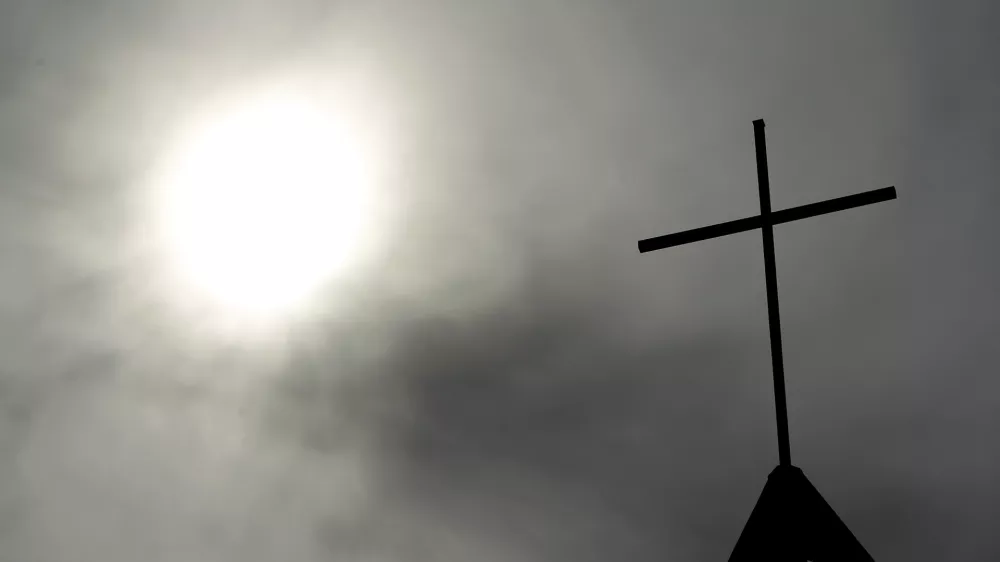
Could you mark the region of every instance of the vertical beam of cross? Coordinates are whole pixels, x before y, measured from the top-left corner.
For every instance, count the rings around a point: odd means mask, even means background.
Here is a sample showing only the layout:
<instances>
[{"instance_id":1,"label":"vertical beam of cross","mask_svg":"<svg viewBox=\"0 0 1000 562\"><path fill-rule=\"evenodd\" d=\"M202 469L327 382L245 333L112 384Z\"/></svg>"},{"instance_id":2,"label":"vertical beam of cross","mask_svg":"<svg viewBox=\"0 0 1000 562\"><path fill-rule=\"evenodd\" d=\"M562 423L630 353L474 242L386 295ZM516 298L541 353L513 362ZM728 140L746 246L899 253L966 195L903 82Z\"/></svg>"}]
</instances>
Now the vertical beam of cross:
<instances>
[{"instance_id":1,"label":"vertical beam of cross","mask_svg":"<svg viewBox=\"0 0 1000 562\"><path fill-rule=\"evenodd\" d=\"M764 257L767 303L776 412L779 458L779 465L790 465L790 450L785 389L782 348L773 233L765 136L763 119L753 120L760 207L761 228Z\"/></svg>"}]
</instances>

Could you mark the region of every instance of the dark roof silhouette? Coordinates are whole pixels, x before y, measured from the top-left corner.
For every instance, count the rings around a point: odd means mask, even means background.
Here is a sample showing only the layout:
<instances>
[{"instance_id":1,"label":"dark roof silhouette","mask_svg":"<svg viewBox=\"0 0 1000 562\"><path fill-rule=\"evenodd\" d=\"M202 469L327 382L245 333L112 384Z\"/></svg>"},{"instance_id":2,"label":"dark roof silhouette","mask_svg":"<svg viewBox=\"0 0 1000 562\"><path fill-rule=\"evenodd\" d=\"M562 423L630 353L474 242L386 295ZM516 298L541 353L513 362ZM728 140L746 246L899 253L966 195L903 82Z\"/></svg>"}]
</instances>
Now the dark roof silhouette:
<instances>
[{"instance_id":1,"label":"dark roof silhouette","mask_svg":"<svg viewBox=\"0 0 1000 562\"><path fill-rule=\"evenodd\" d=\"M808 480L799 468L789 465L779 465L771 473L729 559L730 562L756 561L821 562L874 562L851 532Z\"/></svg>"}]
</instances>

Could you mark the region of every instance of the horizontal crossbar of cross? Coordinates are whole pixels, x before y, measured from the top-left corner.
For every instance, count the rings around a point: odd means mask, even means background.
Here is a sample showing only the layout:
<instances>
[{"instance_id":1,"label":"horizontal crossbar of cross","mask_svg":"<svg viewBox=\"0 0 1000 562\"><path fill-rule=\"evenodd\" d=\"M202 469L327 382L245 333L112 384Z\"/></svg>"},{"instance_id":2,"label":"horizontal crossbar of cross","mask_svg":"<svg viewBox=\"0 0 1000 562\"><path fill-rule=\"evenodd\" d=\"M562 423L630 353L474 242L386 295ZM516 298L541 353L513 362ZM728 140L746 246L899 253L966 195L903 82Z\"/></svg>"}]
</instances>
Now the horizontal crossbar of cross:
<instances>
[{"instance_id":1,"label":"horizontal crossbar of cross","mask_svg":"<svg viewBox=\"0 0 1000 562\"><path fill-rule=\"evenodd\" d=\"M895 186L888 187L796 207L770 213L770 224L775 225L890 200L897 198ZM758 229L765 225L761 215L741 219L642 240L638 242L638 249L642 253L663 249L698 241Z\"/></svg>"}]
</instances>

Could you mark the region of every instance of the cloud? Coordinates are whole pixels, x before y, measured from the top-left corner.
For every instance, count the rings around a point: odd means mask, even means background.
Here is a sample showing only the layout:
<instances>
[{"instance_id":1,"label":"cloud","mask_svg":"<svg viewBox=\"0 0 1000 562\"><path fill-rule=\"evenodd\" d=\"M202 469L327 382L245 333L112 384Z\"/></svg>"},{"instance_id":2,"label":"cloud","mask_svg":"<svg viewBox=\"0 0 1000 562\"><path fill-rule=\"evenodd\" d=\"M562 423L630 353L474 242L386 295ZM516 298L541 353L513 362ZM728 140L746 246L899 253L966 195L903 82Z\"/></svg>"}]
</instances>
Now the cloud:
<instances>
[{"instance_id":1,"label":"cloud","mask_svg":"<svg viewBox=\"0 0 1000 562\"><path fill-rule=\"evenodd\" d=\"M759 241L750 234L649 256L636 254L635 240L756 213L750 120L766 119L776 209L896 183L899 201L783 228L776 234L794 458L876 558L987 560L996 501L991 332L995 326L994 163L990 10L983 3L920 11L891 2L776 3L750 8L739 2L495 3L408 3L41 3L0 7L0 35L12 54L1 67L0 318L0 558L16 560L456 560L719 559L729 553L776 457ZM147 250L131 234L134 191L177 119L209 96L290 73L341 78L390 107L383 123L398 139L386 193L393 206L383 247L357 276L331 291L314 316L272 349L203 339L198 318L180 321L156 295Z\"/></svg>"}]
</instances>

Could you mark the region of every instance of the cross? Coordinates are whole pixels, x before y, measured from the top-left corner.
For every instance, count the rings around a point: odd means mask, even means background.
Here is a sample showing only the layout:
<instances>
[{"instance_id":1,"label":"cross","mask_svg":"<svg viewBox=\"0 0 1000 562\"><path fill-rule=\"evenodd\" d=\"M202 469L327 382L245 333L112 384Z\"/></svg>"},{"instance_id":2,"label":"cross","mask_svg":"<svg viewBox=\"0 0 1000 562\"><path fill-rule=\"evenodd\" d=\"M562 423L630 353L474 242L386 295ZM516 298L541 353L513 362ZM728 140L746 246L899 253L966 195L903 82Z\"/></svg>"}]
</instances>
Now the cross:
<instances>
[{"instance_id":1,"label":"cross","mask_svg":"<svg viewBox=\"0 0 1000 562\"><path fill-rule=\"evenodd\" d=\"M773 212L771 208L767 160L763 119L753 120L760 207L760 215L638 241L638 250L643 253L756 229L762 232L771 354L774 386L779 455L779 465L772 473L730 559L761 560L765 551L772 556L779 548L782 559L824 558L817 549L838 553L845 559L872 560L798 468L791 466L773 235L774 225L895 199L895 187L889 187ZM786 508L790 506L810 512L811 522L802 522L781 512L778 506Z\"/></svg>"},{"instance_id":2,"label":"cross","mask_svg":"<svg viewBox=\"0 0 1000 562\"><path fill-rule=\"evenodd\" d=\"M779 465L790 465L790 454L778 299L773 234L772 225L785 223L889 200L896 198L895 187L889 187L773 212L771 210L768 170L763 119L753 120L760 206L761 211L759 215L639 241L638 248L643 253L756 229L762 231L768 313L779 448Z\"/></svg>"}]
</instances>

